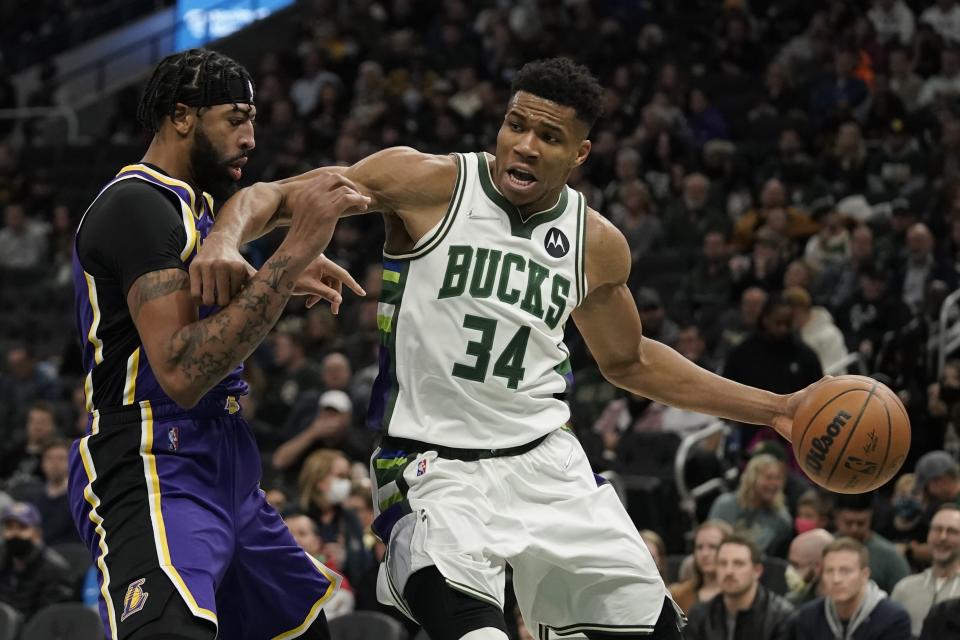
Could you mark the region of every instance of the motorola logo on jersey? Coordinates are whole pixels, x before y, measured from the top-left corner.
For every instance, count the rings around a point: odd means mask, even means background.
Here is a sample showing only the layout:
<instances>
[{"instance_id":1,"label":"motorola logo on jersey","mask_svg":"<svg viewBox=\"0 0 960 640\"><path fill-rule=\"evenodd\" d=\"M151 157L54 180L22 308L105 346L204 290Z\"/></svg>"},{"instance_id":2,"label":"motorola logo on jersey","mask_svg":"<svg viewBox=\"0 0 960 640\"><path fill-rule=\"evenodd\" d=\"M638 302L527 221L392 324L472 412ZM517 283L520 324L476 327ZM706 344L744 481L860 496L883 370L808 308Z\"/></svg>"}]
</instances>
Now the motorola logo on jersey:
<instances>
[{"instance_id":1,"label":"motorola logo on jersey","mask_svg":"<svg viewBox=\"0 0 960 640\"><path fill-rule=\"evenodd\" d=\"M569 240L562 231L554 227L549 230L545 236L544 245L548 254L555 258L560 258L564 256L569 252L570 246Z\"/></svg>"}]
</instances>

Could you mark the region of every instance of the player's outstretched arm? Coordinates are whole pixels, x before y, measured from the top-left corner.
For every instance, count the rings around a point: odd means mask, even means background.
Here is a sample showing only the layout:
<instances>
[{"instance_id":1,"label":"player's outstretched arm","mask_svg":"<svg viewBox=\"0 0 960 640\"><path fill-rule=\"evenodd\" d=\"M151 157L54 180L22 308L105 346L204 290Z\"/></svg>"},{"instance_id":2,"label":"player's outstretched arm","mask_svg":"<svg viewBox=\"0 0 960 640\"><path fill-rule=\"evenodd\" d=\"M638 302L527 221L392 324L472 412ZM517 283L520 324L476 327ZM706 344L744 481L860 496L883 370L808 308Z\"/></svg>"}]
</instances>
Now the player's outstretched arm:
<instances>
[{"instance_id":1,"label":"player's outstretched arm","mask_svg":"<svg viewBox=\"0 0 960 640\"><path fill-rule=\"evenodd\" d=\"M277 321L301 274L329 242L338 218L344 211L366 207L368 199L353 190L340 176L331 175L301 190L292 203L294 213L291 231L276 252L246 284L239 295L217 313L198 321L197 307L191 296L189 275L181 269L163 269L140 276L132 285L127 295L128 306L150 363L164 391L181 407L191 407L251 353Z\"/></svg>"},{"instance_id":2,"label":"player's outstretched arm","mask_svg":"<svg viewBox=\"0 0 960 640\"><path fill-rule=\"evenodd\" d=\"M456 162L452 156L438 156L421 153L409 147L393 147L376 153L349 167L323 167L273 183L262 183L243 190L227 201L218 213L216 222L191 270L191 284L195 298L205 304L224 304L238 292L248 268L238 249L241 245L279 226L288 226L291 216L288 194L315 180L334 173L348 179L352 187L372 200L365 212L377 211L397 220L409 237L418 238L429 231L442 216L452 194L457 172ZM316 293L338 305L337 293L329 288L315 288L307 281L299 283L307 294ZM335 275L336 280L363 295L358 285L345 273ZM321 256L313 269L328 272L335 271L337 267ZM343 215L354 215L360 212L352 211Z\"/></svg>"},{"instance_id":3,"label":"player's outstretched arm","mask_svg":"<svg viewBox=\"0 0 960 640\"><path fill-rule=\"evenodd\" d=\"M642 337L640 320L633 297L627 285L631 261L629 248L623 235L603 217L590 210L587 228L586 265L589 292L585 300L573 313L573 318L605 377L613 384L630 392L668 405L742 422L772 426L789 441L793 414L799 401L799 394L783 396L737 383L703 369L662 343Z\"/></svg>"}]
</instances>

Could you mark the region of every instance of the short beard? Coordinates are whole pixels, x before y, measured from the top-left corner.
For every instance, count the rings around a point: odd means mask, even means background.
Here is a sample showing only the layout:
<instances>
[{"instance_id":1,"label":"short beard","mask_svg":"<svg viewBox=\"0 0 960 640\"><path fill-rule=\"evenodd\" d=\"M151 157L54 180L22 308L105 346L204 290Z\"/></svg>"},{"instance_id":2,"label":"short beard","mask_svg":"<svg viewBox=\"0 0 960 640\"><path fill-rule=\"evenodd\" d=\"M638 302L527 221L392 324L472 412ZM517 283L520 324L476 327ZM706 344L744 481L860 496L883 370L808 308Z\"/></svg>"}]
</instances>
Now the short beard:
<instances>
[{"instance_id":1,"label":"short beard","mask_svg":"<svg viewBox=\"0 0 960 640\"><path fill-rule=\"evenodd\" d=\"M220 158L210 139L204 132L203 128L198 124L195 134L194 142L190 154L190 162L193 175L198 187L202 190L212 195L216 201L223 202L238 190L238 186L231 177L227 169L227 163L234 161L238 158L224 160Z\"/></svg>"}]
</instances>

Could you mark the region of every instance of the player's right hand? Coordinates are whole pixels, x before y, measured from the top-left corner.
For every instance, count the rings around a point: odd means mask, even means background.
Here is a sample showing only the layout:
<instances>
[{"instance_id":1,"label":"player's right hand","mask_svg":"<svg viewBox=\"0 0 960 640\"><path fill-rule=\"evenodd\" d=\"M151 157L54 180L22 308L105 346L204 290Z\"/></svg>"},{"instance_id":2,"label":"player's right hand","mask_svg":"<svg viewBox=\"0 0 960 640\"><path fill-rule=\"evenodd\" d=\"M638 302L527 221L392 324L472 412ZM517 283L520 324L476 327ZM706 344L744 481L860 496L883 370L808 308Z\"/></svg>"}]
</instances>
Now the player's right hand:
<instances>
[{"instance_id":1,"label":"player's right hand","mask_svg":"<svg viewBox=\"0 0 960 640\"><path fill-rule=\"evenodd\" d=\"M333 230L338 219L342 216L365 211L372 200L361 193L358 187L341 173L333 170L327 172L318 170L310 179L291 182L283 184L284 197L283 206L292 218L288 236L298 242L303 243L307 253L311 258L323 251L332 236Z\"/></svg>"}]
</instances>

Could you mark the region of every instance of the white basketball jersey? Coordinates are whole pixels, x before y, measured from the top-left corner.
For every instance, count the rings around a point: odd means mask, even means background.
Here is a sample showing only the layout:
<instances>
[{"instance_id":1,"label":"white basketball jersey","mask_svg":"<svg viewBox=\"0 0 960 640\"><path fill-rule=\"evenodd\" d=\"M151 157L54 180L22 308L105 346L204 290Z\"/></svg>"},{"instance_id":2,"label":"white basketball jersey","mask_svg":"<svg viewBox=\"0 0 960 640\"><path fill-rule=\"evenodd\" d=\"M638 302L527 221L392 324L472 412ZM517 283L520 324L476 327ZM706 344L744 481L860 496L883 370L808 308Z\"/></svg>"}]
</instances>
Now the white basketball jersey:
<instances>
[{"instance_id":1,"label":"white basketball jersey","mask_svg":"<svg viewBox=\"0 0 960 640\"><path fill-rule=\"evenodd\" d=\"M448 447L495 449L523 445L564 425L570 417L564 398L572 381L568 352L562 341L566 318L585 296L584 251L586 208L582 195L566 186L554 207L526 218L494 188L486 153L457 154L458 174L451 203L442 221L404 255L384 254L383 288L378 313L380 333L380 371L372 393L368 420L389 435Z\"/></svg>"}]
</instances>

